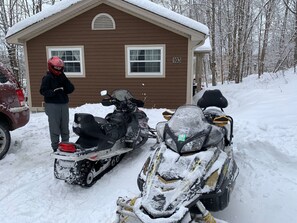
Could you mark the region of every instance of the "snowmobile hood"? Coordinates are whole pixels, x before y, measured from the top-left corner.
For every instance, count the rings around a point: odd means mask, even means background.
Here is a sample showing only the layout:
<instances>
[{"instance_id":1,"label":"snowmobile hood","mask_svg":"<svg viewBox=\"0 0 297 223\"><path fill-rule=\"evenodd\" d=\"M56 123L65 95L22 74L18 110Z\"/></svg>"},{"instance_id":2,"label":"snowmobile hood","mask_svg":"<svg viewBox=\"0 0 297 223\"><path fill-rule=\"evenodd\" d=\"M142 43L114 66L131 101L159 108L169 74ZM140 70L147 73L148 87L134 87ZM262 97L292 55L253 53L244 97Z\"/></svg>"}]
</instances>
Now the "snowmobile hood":
<instances>
[{"instance_id":1,"label":"snowmobile hood","mask_svg":"<svg viewBox=\"0 0 297 223\"><path fill-rule=\"evenodd\" d=\"M216 186L210 187L205 185L205 182L212 173L218 171L219 174L224 163L228 156L215 147L210 148L206 151L202 151L197 153L187 154L182 155L167 148L165 144L162 142L160 148L156 150L151 161L146 178L146 183L143 190L143 195L141 199L141 207L151 216L155 218L172 216L175 213L182 207L186 207L191 203L199 198L202 193L210 192Z\"/></svg>"}]
</instances>

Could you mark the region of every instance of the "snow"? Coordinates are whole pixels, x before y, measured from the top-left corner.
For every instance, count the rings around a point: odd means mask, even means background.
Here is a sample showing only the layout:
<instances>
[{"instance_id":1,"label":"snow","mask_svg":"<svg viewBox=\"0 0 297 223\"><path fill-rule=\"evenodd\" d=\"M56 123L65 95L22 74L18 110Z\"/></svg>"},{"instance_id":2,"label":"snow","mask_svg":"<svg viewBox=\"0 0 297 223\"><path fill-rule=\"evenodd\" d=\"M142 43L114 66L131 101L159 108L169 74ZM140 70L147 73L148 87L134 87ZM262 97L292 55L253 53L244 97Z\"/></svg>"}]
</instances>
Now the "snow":
<instances>
[{"instance_id":1,"label":"snow","mask_svg":"<svg viewBox=\"0 0 297 223\"><path fill-rule=\"evenodd\" d=\"M207 26L194 20L182 15L172 11L162 6L152 2L148 0L121 0L123 1L144 9L151 12L168 19L176 22L203 33L207 35L209 34L209 30ZM84 1L80 0L63 0L58 2L53 5L49 6L44 10L36 14L21 21L10 27L6 35L6 38L10 37L18 32L27 28L30 26L50 17L51 16L61 12L71 6L78 3L84 4ZM108 0L109 1L117 4L116 1Z\"/></svg>"},{"instance_id":2,"label":"snow","mask_svg":"<svg viewBox=\"0 0 297 223\"><path fill-rule=\"evenodd\" d=\"M265 74L259 80L255 74L245 78L241 84L231 83L217 86L228 100L230 105L224 111L234 118L234 155L240 170L229 206L221 212L214 213L215 217L231 223L270 223L291 222L296 219L297 207L297 97L297 75L289 71L284 74ZM76 223L87 222L110 223L114 221L116 216L116 201L119 196L136 197L139 193L136 181L139 172L146 159L153 151L149 148L155 143L151 138L143 147L128 154L123 159L113 170L105 175L94 185L88 189L73 185L69 185L60 180L55 179L53 173L53 159L50 155L51 151L48 128L47 117L44 112L32 113L29 123L25 126L12 132L12 142L11 147L6 157L0 161L0 209L1 223L36 223L66 222ZM102 116L112 111L112 107L105 107L99 104L86 104L77 108L70 109L71 120L69 125L71 128L74 112L86 112ZM147 113L151 127L164 120L161 114L165 109L142 109ZM71 130L71 141L75 141L76 137Z\"/></svg>"},{"instance_id":3,"label":"snow","mask_svg":"<svg viewBox=\"0 0 297 223\"><path fill-rule=\"evenodd\" d=\"M203 44L203 45L196 47L194 51L197 52L202 53L211 52L211 48L210 39L211 38L207 37L204 43Z\"/></svg>"},{"instance_id":4,"label":"snow","mask_svg":"<svg viewBox=\"0 0 297 223\"><path fill-rule=\"evenodd\" d=\"M64 0L59 2L58 2L53 5L46 8L46 10L44 10L38 13L19 22L10 27L6 35L6 38L28 27L45 19L53 15L66 9L72 5L77 3L81 1L82 0Z\"/></svg>"},{"instance_id":5,"label":"snow","mask_svg":"<svg viewBox=\"0 0 297 223\"><path fill-rule=\"evenodd\" d=\"M123 0L125 1L147 10L164 17L177 22L191 28L199 31L203 33L208 35L209 34L209 30L207 26L200 23L194 20L165 8L162 6L147 0Z\"/></svg>"}]
</instances>

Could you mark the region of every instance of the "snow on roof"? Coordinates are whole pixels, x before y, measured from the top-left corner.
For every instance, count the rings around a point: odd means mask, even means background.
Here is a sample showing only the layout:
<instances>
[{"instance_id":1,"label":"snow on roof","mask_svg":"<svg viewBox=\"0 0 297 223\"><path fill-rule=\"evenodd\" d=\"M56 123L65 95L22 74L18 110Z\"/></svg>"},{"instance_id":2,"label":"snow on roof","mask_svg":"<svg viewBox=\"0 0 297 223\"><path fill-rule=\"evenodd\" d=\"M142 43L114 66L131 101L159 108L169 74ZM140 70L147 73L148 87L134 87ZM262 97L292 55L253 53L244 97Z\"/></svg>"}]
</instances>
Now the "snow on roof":
<instances>
[{"instance_id":1,"label":"snow on roof","mask_svg":"<svg viewBox=\"0 0 297 223\"><path fill-rule=\"evenodd\" d=\"M121 0L126 2L161 16L181 24L190 28L208 35L209 31L208 27L194 20L172 11L148 0ZM17 23L10 28L7 33L6 38L13 35L18 32L29 27L30 26L43 20L66 9L72 5L82 1L83 0L62 0L40 12Z\"/></svg>"},{"instance_id":2,"label":"snow on roof","mask_svg":"<svg viewBox=\"0 0 297 223\"><path fill-rule=\"evenodd\" d=\"M155 3L152 2L148 0L123 0L125 1L144 9L145 9L152 12L164 17L181 24L198 31L203 33L207 35L209 34L209 30L207 26L201 23L182 15Z\"/></svg>"},{"instance_id":3,"label":"snow on roof","mask_svg":"<svg viewBox=\"0 0 297 223\"><path fill-rule=\"evenodd\" d=\"M9 29L6 35L6 38L28 27L45 19L67 8L76 3L82 1L80 0L65 0L58 2L42 11L17 23L11 27Z\"/></svg>"},{"instance_id":4,"label":"snow on roof","mask_svg":"<svg viewBox=\"0 0 297 223\"><path fill-rule=\"evenodd\" d=\"M209 37L207 37L203 45L196 47L194 51L197 52L202 52L200 53L205 52L209 52L213 49L211 49L210 41Z\"/></svg>"}]
</instances>

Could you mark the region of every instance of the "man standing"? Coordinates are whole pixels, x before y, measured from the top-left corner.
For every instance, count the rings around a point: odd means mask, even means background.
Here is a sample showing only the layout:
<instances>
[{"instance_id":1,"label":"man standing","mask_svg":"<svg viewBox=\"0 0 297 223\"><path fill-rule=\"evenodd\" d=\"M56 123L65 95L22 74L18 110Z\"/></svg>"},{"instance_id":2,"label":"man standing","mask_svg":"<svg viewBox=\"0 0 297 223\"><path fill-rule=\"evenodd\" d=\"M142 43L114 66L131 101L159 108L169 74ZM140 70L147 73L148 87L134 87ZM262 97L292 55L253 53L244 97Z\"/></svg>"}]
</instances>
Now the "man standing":
<instances>
[{"instance_id":1,"label":"man standing","mask_svg":"<svg viewBox=\"0 0 297 223\"><path fill-rule=\"evenodd\" d=\"M64 74L64 64L63 60L56 56L54 56L48 60L48 70L45 76L43 77L40 89L40 94L44 96L45 108L45 112L48 117L50 137L51 139L51 144L53 151L57 150L61 135L61 141L65 142L69 142L69 109L68 104L69 100L68 95L74 91L74 85L70 81Z\"/></svg>"}]
</instances>

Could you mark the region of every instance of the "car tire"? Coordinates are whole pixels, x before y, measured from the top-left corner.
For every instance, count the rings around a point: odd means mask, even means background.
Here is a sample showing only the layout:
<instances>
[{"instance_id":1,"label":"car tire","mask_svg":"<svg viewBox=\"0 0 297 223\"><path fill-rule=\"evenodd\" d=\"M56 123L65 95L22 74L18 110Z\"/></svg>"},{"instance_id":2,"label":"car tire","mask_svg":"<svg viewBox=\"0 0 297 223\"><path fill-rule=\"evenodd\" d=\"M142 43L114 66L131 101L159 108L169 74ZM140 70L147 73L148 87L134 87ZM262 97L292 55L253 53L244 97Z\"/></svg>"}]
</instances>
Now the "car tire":
<instances>
[{"instance_id":1,"label":"car tire","mask_svg":"<svg viewBox=\"0 0 297 223\"><path fill-rule=\"evenodd\" d=\"M0 123L0 160L5 156L9 149L11 141L11 138L10 133L7 126L3 123Z\"/></svg>"}]
</instances>

